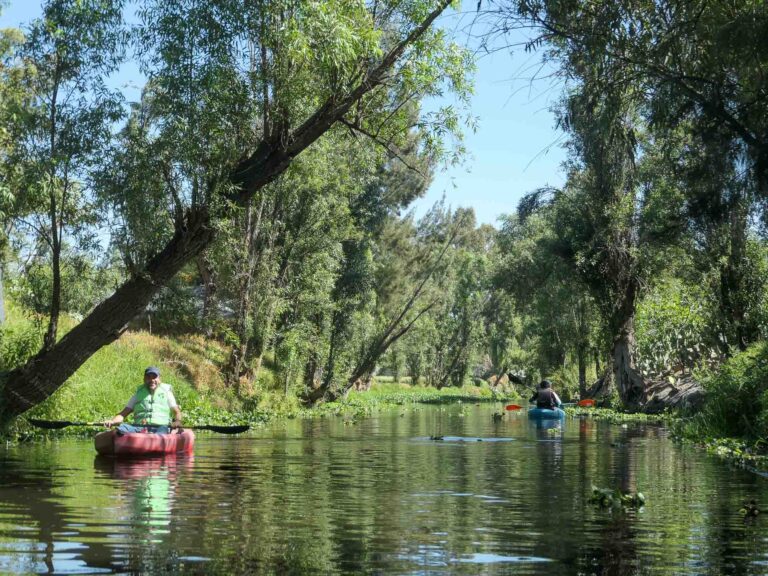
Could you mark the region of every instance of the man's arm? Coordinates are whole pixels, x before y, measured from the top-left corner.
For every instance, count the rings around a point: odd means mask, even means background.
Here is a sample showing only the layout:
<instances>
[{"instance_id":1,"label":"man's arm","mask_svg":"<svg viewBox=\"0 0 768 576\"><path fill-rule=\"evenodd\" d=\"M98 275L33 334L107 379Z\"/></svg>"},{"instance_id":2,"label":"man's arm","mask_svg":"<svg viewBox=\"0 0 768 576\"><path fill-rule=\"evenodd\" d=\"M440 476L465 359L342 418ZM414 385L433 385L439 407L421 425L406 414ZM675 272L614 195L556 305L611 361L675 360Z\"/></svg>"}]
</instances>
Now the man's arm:
<instances>
[{"instance_id":1,"label":"man's arm","mask_svg":"<svg viewBox=\"0 0 768 576\"><path fill-rule=\"evenodd\" d=\"M128 415L133 411L132 407L126 406L119 414L104 423L106 427L110 427L121 424Z\"/></svg>"},{"instance_id":2,"label":"man's arm","mask_svg":"<svg viewBox=\"0 0 768 576\"><path fill-rule=\"evenodd\" d=\"M172 428L177 428L181 427L182 414L180 408L177 406L171 408L174 415L174 419L171 425Z\"/></svg>"},{"instance_id":3,"label":"man's arm","mask_svg":"<svg viewBox=\"0 0 768 576\"><path fill-rule=\"evenodd\" d=\"M177 403L174 395L172 391L169 386L167 394L168 404L173 414L173 420L171 424L171 428L177 428L181 427L182 413Z\"/></svg>"},{"instance_id":4,"label":"man's arm","mask_svg":"<svg viewBox=\"0 0 768 576\"><path fill-rule=\"evenodd\" d=\"M555 400L556 404L557 407L561 407L562 403L560 398L559 397L556 392L553 391L553 396Z\"/></svg>"}]
</instances>

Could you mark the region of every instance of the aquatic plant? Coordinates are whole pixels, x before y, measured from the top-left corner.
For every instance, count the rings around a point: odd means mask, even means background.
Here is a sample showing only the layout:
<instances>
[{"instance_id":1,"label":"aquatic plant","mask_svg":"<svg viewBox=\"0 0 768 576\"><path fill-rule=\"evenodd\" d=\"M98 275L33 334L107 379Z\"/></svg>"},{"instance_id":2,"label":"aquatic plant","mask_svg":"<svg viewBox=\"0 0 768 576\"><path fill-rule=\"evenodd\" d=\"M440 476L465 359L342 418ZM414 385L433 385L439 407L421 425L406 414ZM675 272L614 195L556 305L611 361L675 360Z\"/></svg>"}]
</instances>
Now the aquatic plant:
<instances>
[{"instance_id":1,"label":"aquatic plant","mask_svg":"<svg viewBox=\"0 0 768 576\"><path fill-rule=\"evenodd\" d=\"M644 506L646 501L645 496L640 492L633 493L629 492L623 492L619 489L601 488L592 485L592 493L588 501L603 508L621 509L630 508L640 508Z\"/></svg>"}]
</instances>

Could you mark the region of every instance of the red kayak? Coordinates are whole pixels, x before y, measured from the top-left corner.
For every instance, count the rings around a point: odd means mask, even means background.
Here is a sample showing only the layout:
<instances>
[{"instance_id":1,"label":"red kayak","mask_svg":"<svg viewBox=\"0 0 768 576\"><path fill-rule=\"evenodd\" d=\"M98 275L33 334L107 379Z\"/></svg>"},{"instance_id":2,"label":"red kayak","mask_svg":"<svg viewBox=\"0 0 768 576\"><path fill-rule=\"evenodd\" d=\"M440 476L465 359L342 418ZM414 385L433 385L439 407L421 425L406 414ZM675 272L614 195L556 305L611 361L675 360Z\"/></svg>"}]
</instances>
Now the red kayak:
<instances>
[{"instance_id":1,"label":"red kayak","mask_svg":"<svg viewBox=\"0 0 768 576\"><path fill-rule=\"evenodd\" d=\"M161 434L133 433L119 435L113 430L102 432L96 435L94 440L96 450L100 455L117 456L148 456L175 453L192 453L194 446L195 436L192 430L185 429L180 433Z\"/></svg>"}]
</instances>

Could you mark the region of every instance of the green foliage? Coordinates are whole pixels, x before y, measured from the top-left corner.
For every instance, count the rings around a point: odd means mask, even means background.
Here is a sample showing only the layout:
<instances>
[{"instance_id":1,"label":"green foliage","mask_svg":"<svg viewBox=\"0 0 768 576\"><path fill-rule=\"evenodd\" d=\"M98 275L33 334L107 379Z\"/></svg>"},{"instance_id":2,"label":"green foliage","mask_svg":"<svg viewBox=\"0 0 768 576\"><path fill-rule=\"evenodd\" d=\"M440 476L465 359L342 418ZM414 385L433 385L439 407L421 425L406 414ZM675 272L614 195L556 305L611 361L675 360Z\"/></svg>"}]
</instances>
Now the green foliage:
<instances>
[{"instance_id":1,"label":"green foliage","mask_svg":"<svg viewBox=\"0 0 768 576\"><path fill-rule=\"evenodd\" d=\"M112 269L139 290L116 291L116 310L137 310L144 301L121 307L123 295L148 300L177 273L176 284L165 290L151 306L160 327L225 332L234 343L229 370L231 384L249 393L264 355L270 351L286 395L301 391L301 373L309 386L336 355L341 370L327 370L331 382L343 381L360 350L346 351L347 323L352 323L356 346L374 335L373 270L371 259L382 223L423 192L434 164L448 156L443 140L458 134L471 88L467 73L473 66L470 52L430 25L448 3L419 0L366 2L172 2L144 0L136 8L139 23L126 33L123 1L52 0L43 4L43 18L31 23L25 43L9 57L30 64L33 73L25 76L30 97L17 99L21 113L13 122L3 111L3 141L20 143L14 153L24 173L13 185L29 193L13 215L25 229L17 248L24 261L27 302L51 313L44 349L55 347L58 316L63 309L82 311L101 296L77 290L67 267L90 250L102 248L104 228L113 231L111 240L123 262ZM120 97L104 83L131 51L148 81L117 138L111 133L124 111ZM460 106L428 115L419 113L421 99L454 91ZM184 266L206 249L208 268L196 261L205 285L205 303L201 307L193 270ZM359 290L336 290L342 266L349 263L352 273L364 275ZM3 149L2 194L8 191L6 168L13 165ZM68 368L48 380L46 394L56 389ZM76 347L85 359L100 343ZM238 317L230 323L222 320L232 311ZM95 286L112 286L99 277ZM63 256L69 245L73 262Z\"/></svg>"},{"instance_id":2,"label":"green foliage","mask_svg":"<svg viewBox=\"0 0 768 576\"><path fill-rule=\"evenodd\" d=\"M650 293L643 298L638 306L636 325L638 364L644 373L657 375L666 371L677 368L690 371L702 361L706 362L710 360L710 354L717 358L709 322L709 312L707 304L707 290L702 286L692 286L675 279L670 279L656 284Z\"/></svg>"},{"instance_id":3,"label":"green foliage","mask_svg":"<svg viewBox=\"0 0 768 576\"><path fill-rule=\"evenodd\" d=\"M680 434L689 438L705 439L723 437L731 437L755 440L765 437L768 432L768 355L768 343L762 342L752 346L744 352L735 354L718 368L702 374L701 379L706 391L705 405L680 426Z\"/></svg>"},{"instance_id":4,"label":"green foliage","mask_svg":"<svg viewBox=\"0 0 768 576\"><path fill-rule=\"evenodd\" d=\"M741 439L733 438L718 438L705 440L700 437L686 437L685 440L692 440L705 449L709 453L733 465L753 471L768 471L768 454L766 454L766 443L763 438L753 442L747 442Z\"/></svg>"},{"instance_id":5,"label":"green foliage","mask_svg":"<svg viewBox=\"0 0 768 576\"><path fill-rule=\"evenodd\" d=\"M544 374L545 377L552 382L555 390L564 402L569 401L575 398L579 398L579 379L578 368L576 364L572 362L568 362L566 366L562 366Z\"/></svg>"},{"instance_id":6,"label":"green foliage","mask_svg":"<svg viewBox=\"0 0 768 576\"><path fill-rule=\"evenodd\" d=\"M26 325L19 325L12 327L4 324L0 330L0 370L5 371L10 370L19 365L25 362L37 352L42 344L42 332L40 327L30 322Z\"/></svg>"},{"instance_id":7,"label":"green foliage","mask_svg":"<svg viewBox=\"0 0 768 576\"><path fill-rule=\"evenodd\" d=\"M83 317L97 304L113 292L121 279L119 270L108 263L97 263L88 254L65 251L60 270L62 282L61 299L61 311L75 317ZM53 282L51 264L43 259L29 263L23 275L13 278L9 287L9 293L24 307L38 314L46 315L50 312L50 296Z\"/></svg>"},{"instance_id":8,"label":"green foliage","mask_svg":"<svg viewBox=\"0 0 768 576\"><path fill-rule=\"evenodd\" d=\"M645 496L640 492L633 493L629 492L624 492L619 489L601 488L593 486L589 501L594 504L598 505L602 508L610 508L620 510L628 508L640 508L644 506L646 501Z\"/></svg>"},{"instance_id":9,"label":"green foliage","mask_svg":"<svg viewBox=\"0 0 768 576\"><path fill-rule=\"evenodd\" d=\"M507 217L499 236L500 262L495 271L494 284L507 292L517 318L508 321L510 327L517 325L514 338L516 346L512 347L508 355L509 369L532 380L540 379L574 361L578 364L580 354L583 371L591 360L586 355L599 344L598 332L602 325L598 311L585 283L573 275L574 264L567 252L563 253L559 236L557 214L570 210L572 199L564 194L555 194L550 203L544 202L544 190L530 195L522 201L517 216ZM557 382L567 386L572 383L571 372L569 368L558 376ZM576 373L576 388L579 377Z\"/></svg>"},{"instance_id":10,"label":"green foliage","mask_svg":"<svg viewBox=\"0 0 768 576\"><path fill-rule=\"evenodd\" d=\"M624 426L634 423L651 424L675 424L678 420L677 415L671 413L651 414L626 412L626 411L609 408L565 407L566 414L581 418L586 417Z\"/></svg>"}]
</instances>

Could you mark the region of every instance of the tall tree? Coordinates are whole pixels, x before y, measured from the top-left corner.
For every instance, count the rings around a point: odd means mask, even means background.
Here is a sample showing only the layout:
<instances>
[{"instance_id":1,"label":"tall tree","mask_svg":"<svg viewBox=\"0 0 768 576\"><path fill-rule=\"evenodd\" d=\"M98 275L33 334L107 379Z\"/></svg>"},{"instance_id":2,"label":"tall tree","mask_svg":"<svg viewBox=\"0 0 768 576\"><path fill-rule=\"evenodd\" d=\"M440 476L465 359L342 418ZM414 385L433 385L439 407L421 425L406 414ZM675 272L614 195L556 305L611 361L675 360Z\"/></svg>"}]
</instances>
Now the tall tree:
<instances>
[{"instance_id":1,"label":"tall tree","mask_svg":"<svg viewBox=\"0 0 768 576\"><path fill-rule=\"evenodd\" d=\"M367 7L360 3L243 3L233 0L222 3L148 2L141 7L143 68L158 90L161 123L158 127L173 170L167 190L183 209L163 247L147 261L146 265L55 345L4 377L2 420L15 416L48 397L95 351L119 337L128 322L179 269L210 245L216 234L218 215L230 203L243 207L256 193L283 173L293 159L343 119L373 134L380 128L378 139L388 140L387 119L399 116L404 100L437 92L446 76L462 86L466 60L460 51L448 49L444 33L429 28L449 4L449 0L376 3Z\"/></svg>"},{"instance_id":2,"label":"tall tree","mask_svg":"<svg viewBox=\"0 0 768 576\"><path fill-rule=\"evenodd\" d=\"M580 394L584 394L587 387L586 375L588 366L592 363L588 353L598 346L594 338L594 326L599 323L599 316L587 286L579 274L570 249L563 250L563 242L558 233L556 218L561 202L570 205L570 200L564 192L542 188L525 196L521 201L516 215L506 218L498 239L501 255L501 260L496 271L495 284L513 297L517 314L525 321L527 331L537 336L528 346L535 355L535 364L542 376L562 367L568 358L575 356L578 369Z\"/></svg>"},{"instance_id":3,"label":"tall tree","mask_svg":"<svg viewBox=\"0 0 768 576\"><path fill-rule=\"evenodd\" d=\"M18 214L19 203L14 191L18 189L18 182L21 176L17 160L19 152L16 137L15 138L18 113L28 95L25 79L31 70L15 57L18 52L18 48L23 42L23 35L19 29L0 29L0 324L5 322L4 281L8 237L14 221ZM0 2L0 14L4 7Z\"/></svg>"},{"instance_id":4,"label":"tall tree","mask_svg":"<svg viewBox=\"0 0 768 576\"><path fill-rule=\"evenodd\" d=\"M535 29L529 47L543 47L544 58L559 66L559 75L578 84L582 72L578 65L591 59L605 71L620 70L613 80L634 87L649 133L660 144L678 152L665 158L677 171L693 233L704 241L701 246L708 255L705 265L717 270L722 337L729 343L725 346L743 349L757 335L746 311L751 264L745 254L749 218L763 209L768 198L768 94L765 87L768 69L768 47L761 40L768 25L768 6L763 2L711 0L648 2L641 0L620 0L612 3L537 1L521 0L495 3L494 17L501 15L497 32L502 35L516 25Z\"/></svg>"},{"instance_id":5,"label":"tall tree","mask_svg":"<svg viewBox=\"0 0 768 576\"><path fill-rule=\"evenodd\" d=\"M41 192L38 197L41 202L24 221L48 247L52 275L48 326L44 339L44 350L50 350L57 340L58 322L61 311L62 277L62 253L67 234L73 234L94 215L89 213L91 203L85 191L85 177L88 164L109 137L111 124L119 119L121 112L117 97L106 88L105 79L119 65L124 37L121 28L122 1L99 1L51 0L43 6L43 17L33 23L19 56L34 68L34 74L29 75L31 98L26 101L20 117L23 124L18 130L24 173L24 187Z\"/></svg>"}]
</instances>

